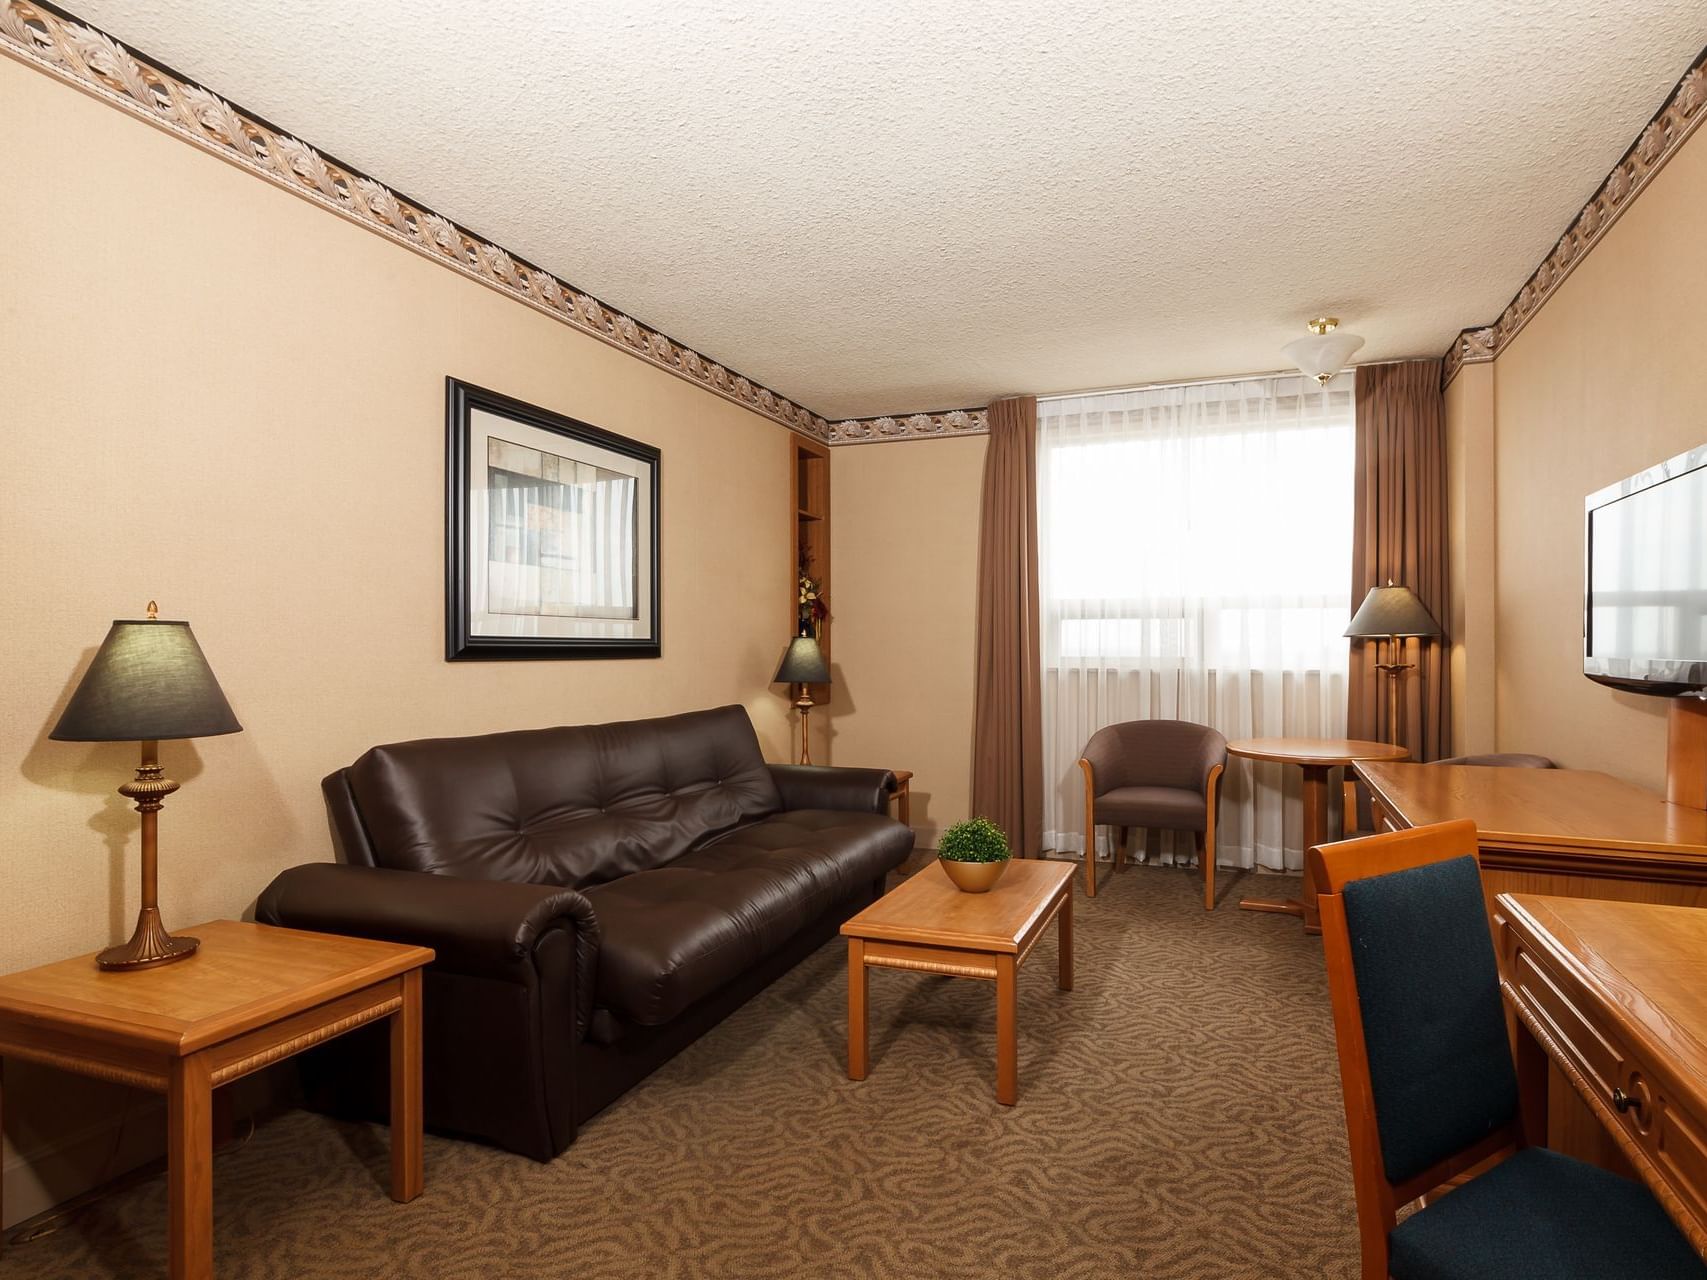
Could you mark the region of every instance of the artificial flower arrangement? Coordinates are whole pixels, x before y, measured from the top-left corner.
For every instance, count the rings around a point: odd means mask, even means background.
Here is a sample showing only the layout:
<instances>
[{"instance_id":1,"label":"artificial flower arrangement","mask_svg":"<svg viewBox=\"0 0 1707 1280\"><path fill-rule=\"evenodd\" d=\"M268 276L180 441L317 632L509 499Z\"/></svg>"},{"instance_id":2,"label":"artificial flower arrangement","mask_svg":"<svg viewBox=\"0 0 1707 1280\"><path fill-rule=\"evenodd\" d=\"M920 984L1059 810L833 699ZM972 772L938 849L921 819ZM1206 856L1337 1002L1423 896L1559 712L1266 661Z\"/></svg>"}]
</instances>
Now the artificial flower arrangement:
<instances>
[{"instance_id":1,"label":"artificial flower arrangement","mask_svg":"<svg viewBox=\"0 0 1707 1280\"><path fill-rule=\"evenodd\" d=\"M823 623L829 616L827 601L823 596L821 583L810 576L803 563L798 573L798 634L818 637Z\"/></svg>"}]
</instances>

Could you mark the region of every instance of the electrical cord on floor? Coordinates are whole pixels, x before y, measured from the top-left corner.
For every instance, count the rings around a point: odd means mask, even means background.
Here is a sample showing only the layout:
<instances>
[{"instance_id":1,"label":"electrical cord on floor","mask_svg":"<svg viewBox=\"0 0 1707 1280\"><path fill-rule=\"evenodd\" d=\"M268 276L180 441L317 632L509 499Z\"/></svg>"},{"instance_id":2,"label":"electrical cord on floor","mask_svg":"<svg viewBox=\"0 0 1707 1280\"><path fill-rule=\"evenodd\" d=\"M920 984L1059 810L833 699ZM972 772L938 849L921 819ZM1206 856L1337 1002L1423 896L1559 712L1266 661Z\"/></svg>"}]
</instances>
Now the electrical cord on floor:
<instances>
[{"instance_id":1,"label":"electrical cord on floor","mask_svg":"<svg viewBox=\"0 0 1707 1280\"><path fill-rule=\"evenodd\" d=\"M103 1176L97 1186L64 1204L20 1225L6 1240L8 1247L27 1244L54 1234L68 1226L90 1208L118 1193L147 1181L161 1173L165 1167L164 1158L149 1161L122 1175L110 1178ZM118 1158L125 1127L130 1117L132 1100L127 1098L112 1148L103 1167L103 1174L109 1173ZM227 1143L215 1151L216 1155L237 1151L247 1145L256 1132L255 1118L249 1117L247 1130L242 1137Z\"/></svg>"}]
</instances>

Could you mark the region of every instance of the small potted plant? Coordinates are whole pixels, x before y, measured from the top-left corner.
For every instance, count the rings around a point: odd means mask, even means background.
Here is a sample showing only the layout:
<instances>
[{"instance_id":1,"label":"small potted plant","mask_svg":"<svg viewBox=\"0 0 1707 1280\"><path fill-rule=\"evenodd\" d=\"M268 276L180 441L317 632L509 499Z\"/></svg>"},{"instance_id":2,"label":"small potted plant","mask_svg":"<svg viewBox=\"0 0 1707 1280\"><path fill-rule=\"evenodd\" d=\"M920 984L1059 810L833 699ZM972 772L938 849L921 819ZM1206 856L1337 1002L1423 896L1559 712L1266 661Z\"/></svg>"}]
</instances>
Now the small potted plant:
<instances>
[{"instance_id":1,"label":"small potted plant","mask_svg":"<svg viewBox=\"0 0 1707 1280\"><path fill-rule=\"evenodd\" d=\"M1012 855L1007 839L1001 829L987 818L978 817L951 825L940 834L937 851L940 863L944 871L960 890L971 893L988 892L1001 876Z\"/></svg>"}]
</instances>

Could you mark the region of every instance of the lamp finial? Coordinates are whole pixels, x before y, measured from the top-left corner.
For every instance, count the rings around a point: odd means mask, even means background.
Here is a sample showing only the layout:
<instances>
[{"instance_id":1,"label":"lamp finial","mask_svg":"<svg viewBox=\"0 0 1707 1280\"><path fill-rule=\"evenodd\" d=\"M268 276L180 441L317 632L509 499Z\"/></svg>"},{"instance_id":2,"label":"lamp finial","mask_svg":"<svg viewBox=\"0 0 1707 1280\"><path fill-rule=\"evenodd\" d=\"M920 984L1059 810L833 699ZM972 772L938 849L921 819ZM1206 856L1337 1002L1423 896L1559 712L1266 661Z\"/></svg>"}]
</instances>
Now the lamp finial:
<instances>
[{"instance_id":1,"label":"lamp finial","mask_svg":"<svg viewBox=\"0 0 1707 1280\"><path fill-rule=\"evenodd\" d=\"M147 618L151 621L158 620L158 607L157 602L151 599L147 605Z\"/></svg>"}]
</instances>

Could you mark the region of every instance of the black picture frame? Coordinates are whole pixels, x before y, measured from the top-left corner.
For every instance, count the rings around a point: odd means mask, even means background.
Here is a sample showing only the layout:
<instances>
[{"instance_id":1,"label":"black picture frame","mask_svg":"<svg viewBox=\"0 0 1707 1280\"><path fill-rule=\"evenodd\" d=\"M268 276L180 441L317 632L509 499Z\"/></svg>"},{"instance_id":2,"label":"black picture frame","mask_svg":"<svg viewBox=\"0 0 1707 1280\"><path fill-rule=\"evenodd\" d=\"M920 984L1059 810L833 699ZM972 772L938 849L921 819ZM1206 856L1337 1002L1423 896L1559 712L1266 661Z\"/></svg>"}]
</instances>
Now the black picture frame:
<instances>
[{"instance_id":1,"label":"black picture frame","mask_svg":"<svg viewBox=\"0 0 1707 1280\"><path fill-rule=\"evenodd\" d=\"M661 657L661 449L450 376L446 380L446 661L503 660L654 658ZM470 452L472 416L478 410L569 441L620 455L645 470L636 477L648 500L635 504L636 611L646 619L634 636L497 635L480 633L474 617L472 593L476 579L470 557L479 539L470 528L472 483ZM649 564L649 573L639 570L642 560Z\"/></svg>"}]
</instances>

